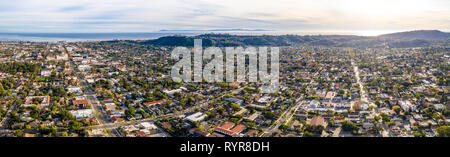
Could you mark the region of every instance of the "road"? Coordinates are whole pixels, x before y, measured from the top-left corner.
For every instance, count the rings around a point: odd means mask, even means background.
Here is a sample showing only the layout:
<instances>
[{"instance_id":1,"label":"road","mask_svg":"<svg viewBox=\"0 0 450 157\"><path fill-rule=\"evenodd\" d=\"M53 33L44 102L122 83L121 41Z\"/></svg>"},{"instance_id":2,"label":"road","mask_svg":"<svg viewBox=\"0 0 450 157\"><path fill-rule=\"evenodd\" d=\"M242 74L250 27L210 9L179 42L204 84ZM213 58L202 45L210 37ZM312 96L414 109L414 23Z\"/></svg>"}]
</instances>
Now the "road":
<instances>
[{"instance_id":1,"label":"road","mask_svg":"<svg viewBox=\"0 0 450 157\"><path fill-rule=\"evenodd\" d=\"M86 93L82 96L85 96L94 112L94 116L100 124L104 124L108 122L109 122L109 120L106 116L106 111L103 110L95 94L96 94L87 84L85 79L81 74L81 73L75 64L73 60L69 61L74 68L74 69L77 74L77 76L80 81L82 86L85 90L82 92ZM104 114L100 117L98 113Z\"/></svg>"},{"instance_id":2,"label":"road","mask_svg":"<svg viewBox=\"0 0 450 157\"><path fill-rule=\"evenodd\" d=\"M364 89L364 87L360 80L359 71L358 67L356 65L354 60L351 60L351 64L353 67L353 68L355 75L356 80L360 87L360 91L361 101L366 102L368 102L368 98L367 94ZM383 129L383 131L381 133L382 137L392 137L393 135L393 134L390 130L390 129L386 124L382 123L381 125ZM378 109L375 109L375 114L377 115L381 114L380 113Z\"/></svg>"},{"instance_id":3,"label":"road","mask_svg":"<svg viewBox=\"0 0 450 157\"><path fill-rule=\"evenodd\" d=\"M196 109L204 107L210 103L223 98L225 95L238 93L244 88L242 87L231 91L227 93L225 93L220 96L210 100L208 100L204 102L188 108L182 111L175 111L177 112L167 114L162 116L149 118L138 120L125 122L115 123L106 123L98 125L91 126L85 127L88 129L113 129L117 128L121 126L134 125L144 122L155 122L165 118L179 117L180 116L190 112L194 112ZM159 130L161 131L167 134L164 130ZM119 132L115 134L121 136Z\"/></svg>"},{"instance_id":4,"label":"road","mask_svg":"<svg viewBox=\"0 0 450 157\"><path fill-rule=\"evenodd\" d=\"M70 62L74 69L77 74L77 78L80 80L82 87L86 90L82 91L84 92L84 95L87 99L90 105L94 112L94 116L97 120L100 125L104 124L109 122L109 120L106 116L106 111L104 111L99 102L95 94L96 94L86 83L86 82L85 78L81 75L81 73L77 67L77 66L72 59ZM109 133L108 136L114 136L117 134ZM104 116L99 116L99 114L100 113ZM65 52L69 54L71 53Z\"/></svg>"},{"instance_id":5,"label":"road","mask_svg":"<svg viewBox=\"0 0 450 157\"><path fill-rule=\"evenodd\" d=\"M352 67L353 65L353 69L354 71L356 80L360 87L360 91L361 101L368 102L368 98L366 93L364 89L364 87L360 80L360 75L359 75L360 73L358 67L354 62L354 60L352 60L351 63Z\"/></svg>"},{"instance_id":6,"label":"road","mask_svg":"<svg viewBox=\"0 0 450 157\"><path fill-rule=\"evenodd\" d=\"M281 115L272 125L265 129L264 130L264 134L263 134L260 136L266 137L271 135L272 133L277 132L278 132L279 129L278 129L282 124L286 123L292 119L296 112L303 103L304 105L304 101L300 101L304 98L303 97L299 97L301 98L296 99L296 105L289 108L284 112Z\"/></svg>"},{"instance_id":7,"label":"road","mask_svg":"<svg viewBox=\"0 0 450 157\"><path fill-rule=\"evenodd\" d=\"M176 112L157 117L153 117L139 120L131 121L126 122L114 123L109 119L107 118L107 114L105 110L101 106L96 96L94 91L87 85L86 81L79 70L76 67L75 63L72 60L71 63L75 70L78 74L77 76L85 90L85 95L87 98L95 114L94 113L95 118L99 121L99 125L89 126L85 128L90 129L112 129L111 136L118 135L120 136L120 133L114 129L121 126L132 125L144 122L156 122L156 121L164 118L177 117L183 115L187 113L192 112L209 104L210 103L222 98L228 94L235 94L240 92L244 88L242 87L223 94L220 96L215 98L196 105L186 109L182 111L176 111ZM97 113L102 113L103 115L101 118ZM161 130L164 132L166 131Z\"/></svg>"},{"instance_id":8,"label":"road","mask_svg":"<svg viewBox=\"0 0 450 157\"><path fill-rule=\"evenodd\" d=\"M264 129L264 133L260 135L265 137L269 136L273 133L278 131L279 126L281 126L282 122L286 122L290 120L295 114L298 109L304 102L301 102L299 101L303 99L303 96L299 97L301 98L296 99L296 105L289 108L284 112L281 115L275 122L275 123L270 126L269 127ZM318 70L318 71L313 74L313 77L317 75L321 69ZM310 84L314 83L314 79L311 79ZM286 113L290 113L289 115L285 115ZM290 112L292 111L293 108L294 110L294 112ZM290 117L287 119L285 118Z\"/></svg>"},{"instance_id":9,"label":"road","mask_svg":"<svg viewBox=\"0 0 450 157\"><path fill-rule=\"evenodd\" d=\"M6 114L3 118L0 124L0 129L6 129L6 127L9 121L11 115L10 114L11 112L15 110L18 106L19 105L15 102L14 101L14 105L8 110Z\"/></svg>"},{"instance_id":10,"label":"road","mask_svg":"<svg viewBox=\"0 0 450 157\"><path fill-rule=\"evenodd\" d=\"M16 103L18 102L14 102L13 106L8 110L6 114L3 118L0 123L0 129L6 129L6 127L8 123L11 116L10 113L16 109L16 108L20 106L21 105ZM27 92L24 96L24 98L28 95ZM34 78L32 78L29 80L34 80ZM16 99L15 101L17 101Z\"/></svg>"}]
</instances>

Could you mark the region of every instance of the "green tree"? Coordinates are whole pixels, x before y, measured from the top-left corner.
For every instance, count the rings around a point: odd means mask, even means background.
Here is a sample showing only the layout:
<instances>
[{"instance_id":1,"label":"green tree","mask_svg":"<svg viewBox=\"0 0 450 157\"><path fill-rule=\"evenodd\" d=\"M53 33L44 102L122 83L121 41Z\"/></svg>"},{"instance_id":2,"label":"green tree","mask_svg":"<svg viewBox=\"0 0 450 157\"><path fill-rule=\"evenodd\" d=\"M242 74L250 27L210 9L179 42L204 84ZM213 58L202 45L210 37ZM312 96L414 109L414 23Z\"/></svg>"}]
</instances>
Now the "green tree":
<instances>
[{"instance_id":1,"label":"green tree","mask_svg":"<svg viewBox=\"0 0 450 157\"><path fill-rule=\"evenodd\" d=\"M380 115L383 121L385 122L389 122L390 120L389 115L385 113L380 113Z\"/></svg>"},{"instance_id":2,"label":"green tree","mask_svg":"<svg viewBox=\"0 0 450 157\"><path fill-rule=\"evenodd\" d=\"M392 107L393 110L398 114L399 114L401 110L400 106L396 105Z\"/></svg>"},{"instance_id":3,"label":"green tree","mask_svg":"<svg viewBox=\"0 0 450 157\"><path fill-rule=\"evenodd\" d=\"M73 120L74 119L72 114L68 111L64 110L63 112L62 110L59 114L62 120L64 121Z\"/></svg>"},{"instance_id":4,"label":"green tree","mask_svg":"<svg viewBox=\"0 0 450 157\"><path fill-rule=\"evenodd\" d=\"M313 134L311 132L305 131L303 135L305 137L313 137Z\"/></svg>"},{"instance_id":5,"label":"green tree","mask_svg":"<svg viewBox=\"0 0 450 157\"><path fill-rule=\"evenodd\" d=\"M240 111L241 109L241 107L237 104L232 102L231 104L230 104L234 112L235 111L236 113L236 111Z\"/></svg>"},{"instance_id":6,"label":"green tree","mask_svg":"<svg viewBox=\"0 0 450 157\"><path fill-rule=\"evenodd\" d=\"M347 121L343 121L342 123L341 121L342 127L342 129L345 131L353 131L351 132L359 130L359 127L357 126L353 122Z\"/></svg>"},{"instance_id":7,"label":"green tree","mask_svg":"<svg viewBox=\"0 0 450 157\"><path fill-rule=\"evenodd\" d=\"M256 128L256 123L254 122L248 122L246 123L249 128Z\"/></svg>"},{"instance_id":8,"label":"green tree","mask_svg":"<svg viewBox=\"0 0 450 157\"><path fill-rule=\"evenodd\" d=\"M24 135L24 134L22 130L18 130L15 132L16 136L21 137Z\"/></svg>"},{"instance_id":9,"label":"green tree","mask_svg":"<svg viewBox=\"0 0 450 157\"><path fill-rule=\"evenodd\" d=\"M441 126L436 129L436 130L438 133L438 137L450 137L450 126Z\"/></svg>"},{"instance_id":10,"label":"green tree","mask_svg":"<svg viewBox=\"0 0 450 157\"><path fill-rule=\"evenodd\" d=\"M125 115L128 117L134 116L135 114L135 108L134 107L130 107L126 110L125 111Z\"/></svg>"},{"instance_id":11,"label":"green tree","mask_svg":"<svg viewBox=\"0 0 450 157\"><path fill-rule=\"evenodd\" d=\"M69 122L69 128L71 132L81 133L83 130L83 124L80 122L72 120L72 121Z\"/></svg>"},{"instance_id":12,"label":"green tree","mask_svg":"<svg viewBox=\"0 0 450 157\"><path fill-rule=\"evenodd\" d=\"M61 135L63 137L68 137L68 133L66 132L62 132Z\"/></svg>"}]
</instances>

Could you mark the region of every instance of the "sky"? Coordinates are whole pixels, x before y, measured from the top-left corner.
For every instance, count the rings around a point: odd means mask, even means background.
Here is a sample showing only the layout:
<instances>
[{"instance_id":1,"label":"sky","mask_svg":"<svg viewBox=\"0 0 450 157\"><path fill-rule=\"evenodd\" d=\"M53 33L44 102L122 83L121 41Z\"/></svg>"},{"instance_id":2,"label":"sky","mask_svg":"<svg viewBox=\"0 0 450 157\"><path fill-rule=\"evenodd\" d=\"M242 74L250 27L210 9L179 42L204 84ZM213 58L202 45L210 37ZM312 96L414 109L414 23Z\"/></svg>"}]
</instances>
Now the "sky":
<instances>
[{"instance_id":1,"label":"sky","mask_svg":"<svg viewBox=\"0 0 450 157\"><path fill-rule=\"evenodd\" d=\"M0 32L40 32L44 33L119 32L153 32L161 30L200 30L223 29L260 29L284 32L333 32L364 35L374 35L389 32L425 29L435 29L450 32L450 0L444 0L307 0L178 0L62 0L0 0Z\"/></svg>"}]
</instances>

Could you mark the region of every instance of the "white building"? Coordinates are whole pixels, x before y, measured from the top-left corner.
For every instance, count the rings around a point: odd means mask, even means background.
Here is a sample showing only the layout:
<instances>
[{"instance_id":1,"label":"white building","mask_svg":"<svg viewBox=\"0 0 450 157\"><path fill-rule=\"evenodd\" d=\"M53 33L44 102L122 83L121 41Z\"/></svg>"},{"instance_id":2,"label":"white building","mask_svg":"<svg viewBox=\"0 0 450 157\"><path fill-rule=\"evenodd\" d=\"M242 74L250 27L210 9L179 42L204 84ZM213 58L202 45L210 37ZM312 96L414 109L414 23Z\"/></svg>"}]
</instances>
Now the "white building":
<instances>
[{"instance_id":1,"label":"white building","mask_svg":"<svg viewBox=\"0 0 450 157\"><path fill-rule=\"evenodd\" d=\"M81 87L67 87L68 93L70 93L81 94L82 92L82 91Z\"/></svg>"},{"instance_id":2,"label":"white building","mask_svg":"<svg viewBox=\"0 0 450 157\"><path fill-rule=\"evenodd\" d=\"M91 66L89 65L79 65L78 68L80 71L87 71L91 69Z\"/></svg>"},{"instance_id":3,"label":"white building","mask_svg":"<svg viewBox=\"0 0 450 157\"><path fill-rule=\"evenodd\" d=\"M143 122L139 124L141 125L141 126L146 129L152 130L157 129L157 126L155 124L148 122Z\"/></svg>"},{"instance_id":4,"label":"white building","mask_svg":"<svg viewBox=\"0 0 450 157\"><path fill-rule=\"evenodd\" d=\"M399 104L402 109L406 111L414 111L416 110L416 106L412 104L411 103L411 102L407 100L405 101L399 101Z\"/></svg>"},{"instance_id":5,"label":"white building","mask_svg":"<svg viewBox=\"0 0 450 157\"><path fill-rule=\"evenodd\" d=\"M309 109L313 109L317 108L320 104L320 102L316 100L312 100L308 106Z\"/></svg>"},{"instance_id":6,"label":"white building","mask_svg":"<svg viewBox=\"0 0 450 157\"><path fill-rule=\"evenodd\" d=\"M223 100L230 101L239 105L242 105L244 101L244 100L236 98L226 98Z\"/></svg>"},{"instance_id":7,"label":"white building","mask_svg":"<svg viewBox=\"0 0 450 157\"><path fill-rule=\"evenodd\" d=\"M195 113L191 115L186 117L186 121L187 120L191 122L199 121L204 120L207 116L207 115L201 112L196 112L198 113Z\"/></svg>"},{"instance_id":8,"label":"white building","mask_svg":"<svg viewBox=\"0 0 450 157\"><path fill-rule=\"evenodd\" d=\"M445 108L446 107L442 104L435 104L433 105L435 109L441 111L439 110L444 110Z\"/></svg>"},{"instance_id":9,"label":"white building","mask_svg":"<svg viewBox=\"0 0 450 157\"><path fill-rule=\"evenodd\" d=\"M46 77L50 77L52 72L51 70L45 70L41 71L40 75L41 73L41 76Z\"/></svg>"},{"instance_id":10,"label":"white building","mask_svg":"<svg viewBox=\"0 0 450 157\"><path fill-rule=\"evenodd\" d=\"M38 99L36 100L40 100L36 102L41 102L35 105L38 105L42 107L49 107L50 105L50 96L27 96L25 99L24 107L25 106L31 106L36 103L32 100Z\"/></svg>"},{"instance_id":11,"label":"white building","mask_svg":"<svg viewBox=\"0 0 450 157\"><path fill-rule=\"evenodd\" d=\"M163 92L167 94L168 95L173 95L175 93L180 92L183 90L181 89L177 89L173 90L164 90Z\"/></svg>"},{"instance_id":12,"label":"white building","mask_svg":"<svg viewBox=\"0 0 450 157\"><path fill-rule=\"evenodd\" d=\"M86 118L91 117L92 113L93 115L93 110L91 109L83 109L79 110L74 110L69 112L78 119L79 118Z\"/></svg>"},{"instance_id":13,"label":"white building","mask_svg":"<svg viewBox=\"0 0 450 157\"><path fill-rule=\"evenodd\" d=\"M268 101L269 101L271 97L269 96L264 96L257 100L257 103L264 104L268 103Z\"/></svg>"}]
</instances>

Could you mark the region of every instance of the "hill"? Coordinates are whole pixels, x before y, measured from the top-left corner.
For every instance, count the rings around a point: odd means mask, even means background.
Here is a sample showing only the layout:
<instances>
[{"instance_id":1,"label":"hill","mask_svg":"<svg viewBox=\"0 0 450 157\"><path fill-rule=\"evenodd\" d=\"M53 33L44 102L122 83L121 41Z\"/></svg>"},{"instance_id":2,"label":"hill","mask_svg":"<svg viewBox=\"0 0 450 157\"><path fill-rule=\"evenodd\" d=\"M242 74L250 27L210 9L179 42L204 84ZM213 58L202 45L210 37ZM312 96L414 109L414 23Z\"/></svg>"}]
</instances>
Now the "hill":
<instances>
[{"instance_id":1,"label":"hill","mask_svg":"<svg viewBox=\"0 0 450 157\"><path fill-rule=\"evenodd\" d=\"M321 46L346 47L361 47L365 48L372 47L384 47L399 48L416 47L439 46L450 46L450 33L447 33L436 30L421 30L419 31L402 32L382 35L374 37L347 35L241 35L219 34L206 34L195 36L167 36L152 40L147 40L133 41L129 40L125 42L145 45L162 46L181 46L192 47L194 44L194 39L202 39L202 46L207 47L213 46L222 47L251 46L293 46L298 45Z\"/></svg>"},{"instance_id":2,"label":"hill","mask_svg":"<svg viewBox=\"0 0 450 157\"><path fill-rule=\"evenodd\" d=\"M450 38L450 33L443 32L438 30L416 30L414 31L400 32L396 33L386 34L378 36L379 37L384 38L403 39L429 39L433 40L448 39Z\"/></svg>"}]
</instances>

